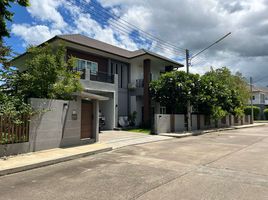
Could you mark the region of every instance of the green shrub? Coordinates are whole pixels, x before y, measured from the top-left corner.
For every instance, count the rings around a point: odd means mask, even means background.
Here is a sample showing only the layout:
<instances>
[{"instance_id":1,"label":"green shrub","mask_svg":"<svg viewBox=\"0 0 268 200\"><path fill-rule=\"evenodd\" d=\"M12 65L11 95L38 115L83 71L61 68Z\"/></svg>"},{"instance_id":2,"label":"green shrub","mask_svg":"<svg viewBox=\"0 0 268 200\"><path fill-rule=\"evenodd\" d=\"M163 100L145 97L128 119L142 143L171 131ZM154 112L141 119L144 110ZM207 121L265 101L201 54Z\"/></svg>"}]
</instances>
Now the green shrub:
<instances>
[{"instance_id":1,"label":"green shrub","mask_svg":"<svg viewBox=\"0 0 268 200\"><path fill-rule=\"evenodd\" d=\"M253 106L253 111L254 119L256 120L257 119L260 112L260 108L256 106ZM244 113L247 115L251 115L251 106L246 106L244 110Z\"/></svg>"},{"instance_id":2,"label":"green shrub","mask_svg":"<svg viewBox=\"0 0 268 200\"><path fill-rule=\"evenodd\" d=\"M267 108L265 110L264 108L263 114L264 112L265 119L268 120L268 108Z\"/></svg>"}]
</instances>

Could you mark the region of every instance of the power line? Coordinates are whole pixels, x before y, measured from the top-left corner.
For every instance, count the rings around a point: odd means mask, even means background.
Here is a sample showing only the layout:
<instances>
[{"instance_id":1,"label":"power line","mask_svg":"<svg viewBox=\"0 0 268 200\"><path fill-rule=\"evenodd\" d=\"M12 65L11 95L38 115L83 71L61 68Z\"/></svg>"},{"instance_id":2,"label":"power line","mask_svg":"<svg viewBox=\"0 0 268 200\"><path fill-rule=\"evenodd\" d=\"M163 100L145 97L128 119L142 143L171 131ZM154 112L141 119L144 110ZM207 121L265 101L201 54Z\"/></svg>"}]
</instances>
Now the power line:
<instances>
[{"instance_id":1,"label":"power line","mask_svg":"<svg viewBox=\"0 0 268 200\"><path fill-rule=\"evenodd\" d=\"M256 83L257 83L266 78L268 78L268 76L265 76L253 82Z\"/></svg>"},{"instance_id":2,"label":"power line","mask_svg":"<svg viewBox=\"0 0 268 200\"><path fill-rule=\"evenodd\" d=\"M105 12L103 12L95 7L94 6L90 8L85 8L85 6L82 7L85 9L91 14L98 19L101 15L101 19L108 20L107 15L107 14L113 19L118 19L120 18L116 16L116 17L114 16L108 11L98 5L97 6L101 8ZM129 35L130 33L135 34L136 37L139 36L137 37L141 36L136 34L138 33L132 30L134 30L137 28L133 27L129 26L131 25L126 26L126 24L124 24L116 20L109 24L111 26L116 29L118 32L122 32L125 34ZM143 34L143 38L148 40L151 41L156 42L155 48L156 47L158 47L165 50L170 49L167 51L171 51L174 52L173 58L177 53L181 54L180 50L176 50L172 47L171 49L170 45L166 46L168 45L162 41L164 40L159 41L159 38L155 39L158 41L152 40L156 38L151 37L153 36L145 38ZM95 6L97 4L92 1L90 2L93 2ZM79 8L81 9L81 5ZM105 18L105 14L106 12L106 16ZM118 28L120 31L117 30ZM145 31L142 32L146 33Z\"/></svg>"},{"instance_id":3,"label":"power line","mask_svg":"<svg viewBox=\"0 0 268 200\"><path fill-rule=\"evenodd\" d=\"M195 54L191 56L191 59L195 58L197 56L208 49L214 45L218 43L227 37L232 33L230 32L228 33L213 43L207 47Z\"/></svg>"},{"instance_id":4,"label":"power line","mask_svg":"<svg viewBox=\"0 0 268 200\"><path fill-rule=\"evenodd\" d=\"M125 25L133 29L139 30L141 32L153 39L156 40L160 41L167 45L170 45L168 46L175 48L173 49L177 49L185 51L185 48L180 47L176 46L173 44L167 41L165 41L162 39L152 34L145 31L139 27L133 24L132 24L118 16L110 12L109 11L98 4L93 0L88 4L94 5L98 7L107 14L114 19L118 21L122 21Z\"/></svg>"}]
</instances>

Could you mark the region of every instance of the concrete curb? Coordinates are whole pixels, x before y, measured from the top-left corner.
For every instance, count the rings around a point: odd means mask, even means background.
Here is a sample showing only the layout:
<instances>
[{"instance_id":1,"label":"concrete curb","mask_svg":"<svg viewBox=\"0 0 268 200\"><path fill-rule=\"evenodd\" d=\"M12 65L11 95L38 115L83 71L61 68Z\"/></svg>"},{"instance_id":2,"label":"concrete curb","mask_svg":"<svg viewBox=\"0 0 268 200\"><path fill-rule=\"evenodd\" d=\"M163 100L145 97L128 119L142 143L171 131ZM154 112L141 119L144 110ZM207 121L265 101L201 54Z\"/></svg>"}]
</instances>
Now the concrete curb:
<instances>
[{"instance_id":1,"label":"concrete curb","mask_svg":"<svg viewBox=\"0 0 268 200\"><path fill-rule=\"evenodd\" d=\"M110 147L106 147L106 148L95 150L78 154L64 157L59 158L45 161L37 163L27 165L8 169L0 170L0 176L2 176L6 175L20 172L38 168L55 164L80 158L95 154L107 152L112 150L114 148Z\"/></svg>"},{"instance_id":2,"label":"concrete curb","mask_svg":"<svg viewBox=\"0 0 268 200\"><path fill-rule=\"evenodd\" d=\"M248 128L258 127L260 126L264 126L268 124L264 123L261 123L263 124L243 125L245 126L235 126L226 128L222 128L206 130L200 131L190 132L184 133L186 132L178 133L164 133L158 134L161 136L167 136L169 137L180 138L192 136L197 136L209 133L225 131L232 130Z\"/></svg>"}]
</instances>

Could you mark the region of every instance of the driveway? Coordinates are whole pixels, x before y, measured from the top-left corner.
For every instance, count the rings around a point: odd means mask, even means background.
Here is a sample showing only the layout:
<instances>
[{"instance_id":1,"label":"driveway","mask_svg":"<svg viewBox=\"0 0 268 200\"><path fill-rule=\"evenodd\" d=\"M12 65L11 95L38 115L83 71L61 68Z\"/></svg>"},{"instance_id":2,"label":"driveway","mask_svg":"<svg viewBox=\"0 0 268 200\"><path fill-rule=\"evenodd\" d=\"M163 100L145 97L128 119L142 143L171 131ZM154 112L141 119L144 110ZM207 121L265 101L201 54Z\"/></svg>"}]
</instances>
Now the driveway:
<instances>
[{"instance_id":1,"label":"driveway","mask_svg":"<svg viewBox=\"0 0 268 200\"><path fill-rule=\"evenodd\" d=\"M134 132L126 131L116 131L110 130L108 131L102 131L99 136L99 142L102 143L106 144L110 146L114 149L120 148L126 146L141 144L152 142L161 141L171 139L173 138L169 137L156 135L151 135L143 133Z\"/></svg>"},{"instance_id":2,"label":"driveway","mask_svg":"<svg viewBox=\"0 0 268 200\"><path fill-rule=\"evenodd\" d=\"M113 200L137 199L142 200L172 199L177 200L185 199L198 200L205 199L220 200L233 199L264 200L268 199L268 126L251 128L209 134L200 136L168 140L125 147L109 152L62 163L55 165L2 177L0 177L0 199L18 199L22 200L37 199L65 199L69 200L92 199L100 200L104 199Z\"/></svg>"}]
</instances>

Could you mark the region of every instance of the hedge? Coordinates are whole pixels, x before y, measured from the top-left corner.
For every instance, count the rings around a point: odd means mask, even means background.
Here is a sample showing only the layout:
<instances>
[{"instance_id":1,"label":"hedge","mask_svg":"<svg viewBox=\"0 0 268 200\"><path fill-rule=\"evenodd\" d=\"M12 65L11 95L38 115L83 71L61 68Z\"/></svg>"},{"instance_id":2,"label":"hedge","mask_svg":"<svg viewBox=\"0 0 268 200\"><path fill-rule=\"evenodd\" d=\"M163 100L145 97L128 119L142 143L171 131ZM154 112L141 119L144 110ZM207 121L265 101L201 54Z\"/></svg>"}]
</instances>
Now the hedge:
<instances>
[{"instance_id":1,"label":"hedge","mask_svg":"<svg viewBox=\"0 0 268 200\"><path fill-rule=\"evenodd\" d=\"M265 119L268 120L268 108L267 108L265 110L264 108L263 114L264 112Z\"/></svg>"},{"instance_id":2,"label":"hedge","mask_svg":"<svg viewBox=\"0 0 268 200\"><path fill-rule=\"evenodd\" d=\"M256 106L253 106L253 111L254 119L256 120L257 119L260 112L260 108ZM244 113L247 115L251 115L251 106L246 106L244 110Z\"/></svg>"}]
</instances>

